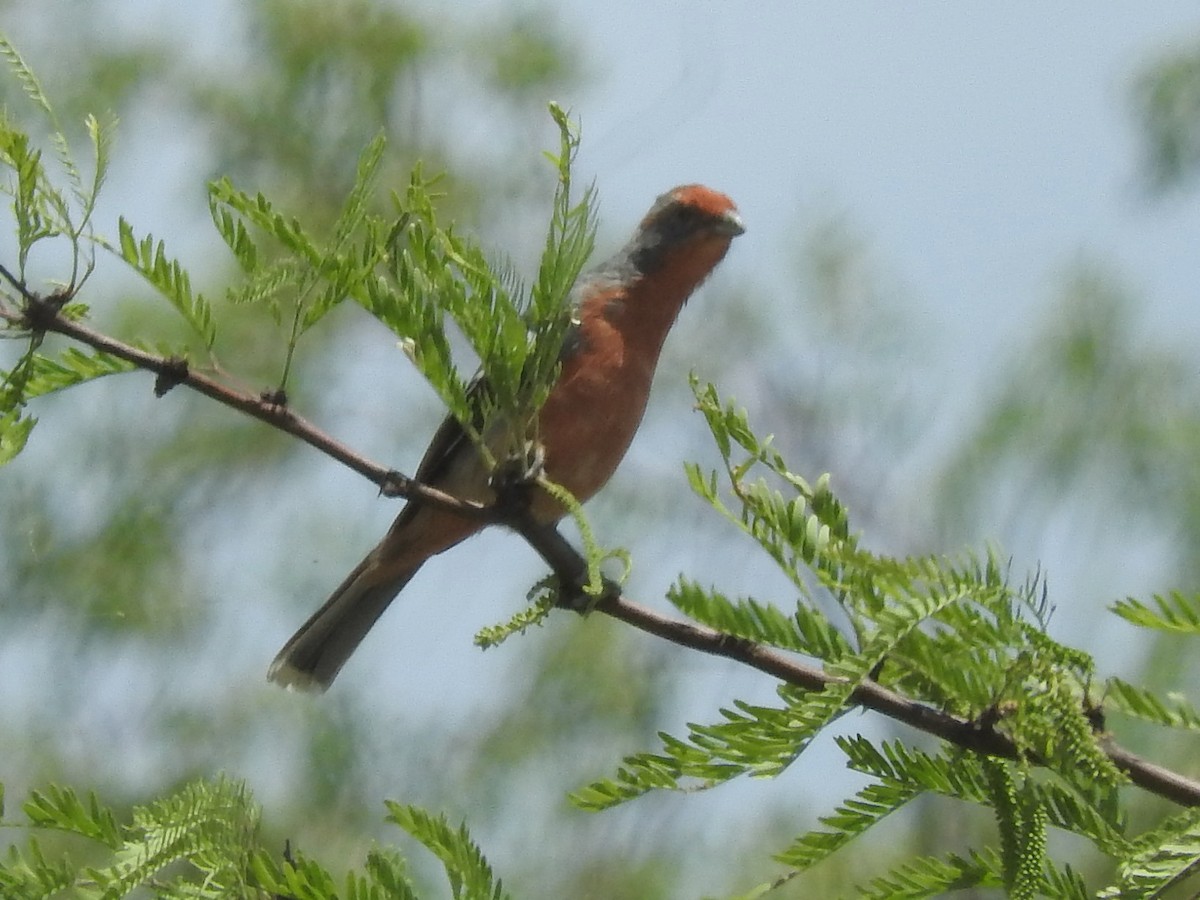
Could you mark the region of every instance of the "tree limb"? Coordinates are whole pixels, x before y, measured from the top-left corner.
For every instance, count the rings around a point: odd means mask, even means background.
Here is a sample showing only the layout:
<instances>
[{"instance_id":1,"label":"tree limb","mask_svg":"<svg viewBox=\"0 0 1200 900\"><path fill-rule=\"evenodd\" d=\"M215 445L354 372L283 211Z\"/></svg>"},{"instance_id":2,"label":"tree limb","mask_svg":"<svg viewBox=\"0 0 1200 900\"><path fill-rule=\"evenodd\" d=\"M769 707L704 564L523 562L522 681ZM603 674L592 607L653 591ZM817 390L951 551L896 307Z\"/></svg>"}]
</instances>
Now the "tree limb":
<instances>
[{"instance_id":1,"label":"tree limb","mask_svg":"<svg viewBox=\"0 0 1200 900\"><path fill-rule=\"evenodd\" d=\"M821 691L839 680L780 651L691 622L670 618L612 591L590 607L643 631L676 644L741 663L804 690ZM865 681L852 692L850 702L971 751L1008 759L1029 758L1012 740L994 725L958 717L910 699L888 689L874 681ZM1107 738L1102 738L1102 748L1111 761L1139 787L1182 806L1200 806L1200 783L1139 757ZM529 520L507 522L538 552L564 584L578 584L586 565L584 559L554 527L539 526Z\"/></svg>"},{"instance_id":2,"label":"tree limb","mask_svg":"<svg viewBox=\"0 0 1200 900\"><path fill-rule=\"evenodd\" d=\"M256 396L233 389L191 368L184 360L162 356L114 339L61 314L62 298L35 296L0 266L0 275L12 281L27 305L20 315L0 307L0 318L31 330L58 333L157 374L162 394L178 383L298 438L376 484L385 495L416 499L461 515L488 520L510 527L538 552L566 587L583 585L587 566L581 554L554 527L535 523L524 505L487 506L459 499L379 465L349 449L269 395ZM613 585L600 600L570 607L594 609L647 633L682 646L741 663L804 690L821 691L839 680L778 650L693 623L667 617L624 597ZM1013 760L1023 755L1021 749L994 724L964 719L912 700L871 681L862 682L850 696L850 702L970 751ZM1200 782L1145 760L1102 736L1101 745L1108 758L1140 788L1183 806L1200 806Z\"/></svg>"},{"instance_id":3,"label":"tree limb","mask_svg":"<svg viewBox=\"0 0 1200 900\"><path fill-rule=\"evenodd\" d=\"M430 486L419 483L398 471L385 468L355 452L294 412L271 392L255 395L237 390L193 368L181 357L166 357L118 340L62 315L62 298L34 296L21 288L27 307L18 315L0 309L0 317L30 331L58 333L98 350L129 362L158 376L155 391L160 397L176 385L183 385L216 401L296 437L377 485L383 494L414 499L468 517L496 520L496 513L483 504L460 499ZM0 275L12 277L0 266Z\"/></svg>"}]
</instances>

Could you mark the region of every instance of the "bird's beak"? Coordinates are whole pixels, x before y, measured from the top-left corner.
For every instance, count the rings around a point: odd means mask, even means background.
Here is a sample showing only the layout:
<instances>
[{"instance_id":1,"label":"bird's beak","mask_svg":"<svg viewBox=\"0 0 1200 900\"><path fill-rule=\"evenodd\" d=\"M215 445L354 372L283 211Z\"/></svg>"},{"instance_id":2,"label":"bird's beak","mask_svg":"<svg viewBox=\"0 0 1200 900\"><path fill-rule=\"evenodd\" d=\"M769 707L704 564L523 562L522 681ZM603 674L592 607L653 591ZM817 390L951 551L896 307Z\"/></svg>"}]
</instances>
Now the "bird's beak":
<instances>
[{"instance_id":1,"label":"bird's beak","mask_svg":"<svg viewBox=\"0 0 1200 900\"><path fill-rule=\"evenodd\" d=\"M745 227L742 219L735 211L731 210L723 214L715 223L715 229L718 234L725 235L731 237L742 235L745 231Z\"/></svg>"}]
</instances>

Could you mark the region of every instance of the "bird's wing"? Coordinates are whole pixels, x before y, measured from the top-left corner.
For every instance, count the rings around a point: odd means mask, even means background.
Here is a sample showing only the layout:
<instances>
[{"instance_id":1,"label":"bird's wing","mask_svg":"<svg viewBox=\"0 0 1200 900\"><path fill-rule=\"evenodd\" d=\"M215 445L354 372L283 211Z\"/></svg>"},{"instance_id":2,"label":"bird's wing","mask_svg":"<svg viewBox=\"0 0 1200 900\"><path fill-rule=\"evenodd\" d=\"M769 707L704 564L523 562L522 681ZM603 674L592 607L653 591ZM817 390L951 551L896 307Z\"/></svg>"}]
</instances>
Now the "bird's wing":
<instances>
[{"instance_id":1,"label":"bird's wing","mask_svg":"<svg viewBox=\"0 0 1200 900\"><path fill-rule=\"evenodd\" d=\"M473 451L470 440L463 426L454 415L450 414L445 417L435 432L415 472L414 479L420 483L435 486L454 458L465 449ZM473 412L473 425L477 428L482 427L482 396L489 389L486 380L482 374L474 376L468 387L466 398Z\"/></svg>"}]
</instances>

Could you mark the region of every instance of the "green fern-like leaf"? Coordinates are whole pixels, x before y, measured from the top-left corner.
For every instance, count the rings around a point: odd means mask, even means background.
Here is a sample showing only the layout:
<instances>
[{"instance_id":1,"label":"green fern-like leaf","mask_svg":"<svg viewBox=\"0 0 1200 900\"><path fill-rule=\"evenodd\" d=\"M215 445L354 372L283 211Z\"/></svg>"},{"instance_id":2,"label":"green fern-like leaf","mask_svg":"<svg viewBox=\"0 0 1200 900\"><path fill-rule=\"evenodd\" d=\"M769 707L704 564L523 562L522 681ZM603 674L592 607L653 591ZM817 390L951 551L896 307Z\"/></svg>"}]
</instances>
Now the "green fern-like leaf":
<instances>
[{"instance_id":1,"label":"green fern-like leaf","mask_svg":"<svg viewBox=\"0 0 1200 900\"><path fill-rule=\"evenodd\" d=\"M921 793L919 788L890 781L870 785L858 791L852 799L846 801L831 815L821 817L820 821L828 830L812 831L799 837L773 858L798 871L810 868L874 826L884 818L902 807Z\"/></svg>"},{"instance_id":2,"label":"green fern-like leaf","mask_svg":"<svg viewBox=\"0 0 1200 900\"><path fill-rule=\"evenodd\" d=\"M722 764L729 763L748 774L767 777L776 776L790 765L810 742L822 726L841 711L842 698L828 691L804 693L807 702L794 704L782 709L752 705L738 700L731 709L720 710L726 721L716 725L689 725L689 740Z\"/></svg>"},{"instance_id":3,"label":"green fern-like leaf","mask_svg":"<svg viewBox=\"0 0 1200 900\"><path fill-rule=\"evenodd\" d=\"M111 812L101 806L95 794L89 794L85 803L71 788L51 786L41 791L33 791L22 807L27 817L35 827L52 829L79 835L96 841L111 848L119 847L123 839L121 830Z\"/></svg>"},{"instance_id":4,"label":"green fern-like leaf","mask_svg":"<svg viewBox=\"0 0 1200 900\"><path fill-rule=\"evenodd\" d=\"M1060 869L1048 861L1045 865L1043 870L1041 888L1042 895L1060 900L1089 900L1094 894L1088 888L1082 877L1068 865Z\"/></svg>"},{"instance_id":5,"label":"green fern-like leaf","mask_svg":"<svg viewBox=\"0 0 1200 900\"><path fill-rule=\"evenodd\" d=\"M206 349L211 348L216 339L216 332L208 302L199 294L193 293L189 276L177 261L167 257L164 243L148 235L140 241L135 237L132 226L122 217L119 221L119 251L122 258L165 297L180 314L203 343Z\"/></svg>"},{"instance_id":6,"label":"green fern-like leaf","mask_svg":"<svg viewBox=\"0 0 1200 900\"><path fill-rule=\"evenodd\" d=\"M821 729L844 711L847 692L838 684L820 692L804 692L793 689L779 690L789 704L782 708L764 707L736 701L732 707L719 710L725 721L710 725L690 724L686 741L660 732L663 752L636 754L625 758L615 777L595 782L571 795L571 801L582 809L597 810L611 807L653 790L706 789L742 774L772 778L791 765Z\"/></svg>"},{"instance_id":7,"label":"green fern-like leaf","mask_svg":"<svg viewBox=\"0 0 1200 900\"><path fill-rule=\"evenodd\" d=\"M110 167L112 146L115 129L115 120L110 117L102 119L90 114L85 119L85 125L92 147L93 161L93 173L90 185L85 191L81 191L78 196L82 211L81 224L85 226L90 221L95 209L95 204L106 179Z\"/></svg>"},{"instance_id":8,"label":"green fern-like leaf","mask_svg":"<svg viewBox=\"0 0 1200 900\"><path fill-rule=\"evenodd\" d=\"M209 198L210 214L218 233L229 248L243 271L247 273L254 273L259 267L259 249L243 219L233 214L229 208L218 201L215 192L210 185Z\"/></svg>"},{"instance_id":9,"label":"green fern-like leaf","mask_svg":"<svg viewBox=\"0 0 1200 900\"><path fill-rule=\"evenodd\" d=\"M848 765L851 769L884 781L918 788L958 799L979 803L988 803L988 793L981 767L970 757L949 758L943 755L933 755L918 749L908 747L899 741L885 742L877 746L863 736L845 736L836 739L836 743L846 756Z\"/></svg>"},{"instance_id":10,"label":"green fern-like leaf","mask_svg":"<svg viewBox=\"0 0 1200 900\"><path fill-rule=\"evenodd\" d=\"M387 142L382 134L377 134L360 153L353 186L334 225L333 237L323 252L317 271L325 285L305 307L301 319L301 331L306 331L317 323L348 295L361 299L365 297L364 281L372 276L376 267L383 261L386 251L381 225L368 216L369 203L376 187L377 176ZM356 245L356 237L366 238Z\"/></svg>"},{"instance_id":11,"label":"green fern-like leaf","mask_svg":"<svg viewBox=\"0 0 1200 900\"><path fill-rule=\"evenodd\" d=\"M573 804L582 809L597 811L618 805L653 790L681 790L683 779L696 778L701 786L711 786L742 774L745 770L742 766L716 761L708 751L663 732L658 735L663 744L663 753L641 753L626 757L614 778L597 781L572 793L569 798Z\"/></svg>"},{"instance_id":12,"label":"green fern-like leaf","mask_svg":"<svg viewBox=\"0 0 1200 900\"><path fill-rule=\"evenodd\" d=\"M36 839L31 839L22 853L12 846L0 863L0 896L14 900L48 900L59 897L74 886L78 878L77 869L67 860L56 861L47 859Z\"/></svg>"},{"instance_id":13,"label":"green fern-like leaf","mask_svg":"<svg viewBox=\"0 0 1200 900\"><path fill-rule=\"evenodd\" d=\"M850 768L882 780L911 786L951 798L984 806L992 806L992 795L980 758L959 752L953 756L933 755L897 742L886 742L878 747L864 737L839 737L836 742L846 755ZM1129 852L1130 843L1124 834L1124 824L1108 805L1109 791L1098 790L1091 796L1081 796L1074 788L1052 781L1029 783L1029 802L1034 803L1045 813L1047 825L1075 833L1090 840L1103 852L1117 858Z\"/></svg>"},{"instance_id":14,"label":"green fern-like leaf","mask_svg":"<svg viewBox=\"0 0 1200 900\"><path fill-rule=\"evenodd\" d=\"M977 888L1003 888L999 860L992 851L981 852L972 852L966 857L951 853L945 859L922 857L906 860L886 874L873 879L857 893L857 897L873 900L916 900L920 898L941 897L955 891Z\"/></svg>"},{"instance_id":15,"label":"green fern-like leaf","mask_svg":"<svg viewBox=\"0 0 1200 900\"><path fill-rule=\"evenodd\" d=\"M403 857L393 850L375 849L368 854L365 866L366 871L372 882L387 900L417 900L417 895L409 875L408 866Z\"/></svg>"},{"instance_id":16,"label":"green fern-like leaf","mask_svg":"<svg viewBox=\"0 0 1200 900\"><path fill-rule=\"evenodd\" d=\"M269 897L284 897L299 900L332 900L339 897L339 886L330 872L314 860L299 852L292 852L286 860L279 859L277 855L258 850L250 857L247 868L254 885ZM359 880L352 872L346 878L347 893L358 893ZM399 892L395 896L403 898L403 894Z\"/></svg>"},{"instance_id":17,"label":"green fern-like leaf","mask_svg":"<svg viewBox=\"0 0 1200 900\"><path fill-rule=\"evenodd\" d=\"M829 675L845 678L854 684L858 683L925 623L947 608L962 601L967 595L965 591L943 592L933 590L912 594L897 590L889 596L890 601L876 612L871 623L860 619L861 630L871 629L870 633L863 633L864 645L859 653L833 662L826 667Z\"/></svg>"},{"instance_id":18,"label":"green fern-like leaf","mask_svg":"<svg viewBox=\"0 0 1200 900\"><path fill-rule=\"evenodd\" d=\"M110 865L90 869L89 873L107 895L119 897L146 883L171 864L185 862L204 870L207 879L228 885L231 891L243 890L251 835L257 830L257 810L251 806L243 785L223 779L212 782L196 782L186 785L175 794L134 810L132 826L126 830L123 842Z\"/></svg>"},{"instance_id":19,"label":"green fern-like leaf","mask_svg":"<svg viewBox=\"0 0 1200 900\"><path fill-rule=\"evenodd\" d=\"M316 243L297 219L289 219L275 210L272 203L261 193L252 196L237 189L228 178L222 178L208 184L210 210L215 204L218 209L227 208L277 241L292 254L314 267L320 266L321 253ZM214 220L227 243L225 217L214 213ZM237 238L235 227L233 234L234 249L242 244Z\"/></svg>"},{"instance_id":20,"label":"green fern-like leaf","mask_svg":"<svg viewBox=\"0 0 1200 900\"><path fill-rule=\"evenodd\" d=\"M773 606L750 599L733 602L718 592L701 588L697 583L682 577L668 592L668 599L686 615L724 633L826 660L836 660L851 653L851 648L845 639L820 611L802 603L795 613L789 616Z\"/></svg>"},{"instance_id":21,"label":"green fern-like leaf","mask_svg":"<svg viewBox=\"0 0 1200 900\"><path fill-rule=\"evenodd\" d=\"M41 194L45 179L40 152L31 146L28 136L7 126L0 133L0 161L13 170L15 181L12 191L12 208L16 225L18 273L23 279L29 252L37 242L54 235L55 231L47 218Z\"/></svg>"},{"instance_id":22,"label":"green fern-like leaf","mask_svg":"<svg viewBox=\"0 0 1200 900\"><path fill-rule=\"evenodd\" d=\"M537 444L536 413L548 393L559 364L560 349L571 322L570 291L591 248L594 231L590 190L574 198L569 172L577 141L564 118L560 123L563 145L551 222L537 280L527 293L508 265L494 263L476 241L437 221L436 180L427 180L418 166L413 172L405 194L394 198L399 213L395 224L377 233L388 249L384 277L369 279L364 285L367 307L402 339L409 356L480 449L489 466L510 459L524 460ZM456 368L446 335L449 321L455 324L479 359L481 373L472 390Z\"/></svg>"},{"instance_id":23,"label":"green fern-like leaf","mask_svg":"<svg viewBox=\"0 0 1200 900\"><path fill-rule=\"evenodd\" d=\"M991 849L971 852L965 856L951 854L943 859L928 857L906 860L886 874L874 879L854 896L870 899L943 897L957 891L965 891L974 888L1004 888L1002 864L997 854ZM1092 896L1080 876L1068 867L1062 870L1047 864L1032 877L1032 893L1023 893L1019 896L1053 897L1057 900L1085 900ZM1005 892L1010 897L1018 894Z\"/></svg>"},{"instance_id":24,"label":"green fern-like leaf","mask_svg":"<svg viewBox=\"0 0 1200 900\"><path fill-rule=\"evenodd\" d=\"M1114 676L1106 682L1105 698L1107 707L1136 718L1167 727L1200 731L1200 713L1182 697L1170 695L1165 702L1149 691L1138 688Z\"/></svg>"},{"instance_id":25,"label":"green fern-like leaf","mask_svg":"<svg viewBox=\"0 0 1200 900\"><path fill-rule=\"evenodd\" d=\"M53 110L36 76L12 43L4 36L0 34L0 53L4 58L8 66L13 72L27 97L38 107L47 114L52 114Z\"/></svg>"},{"instance_id":26,"label":"green fern-like leaf","mask_svg":"<svg viewBox=\"0 0 1200 900\"><path fill-rule=\"evenodd\" d=\"M73 189L80 196L84 195L83 182L54 109L35 74L8 39L0 34L0 53L5 59L29 99L44 115L51 127L51 141L54 147L59 161Z\"/></svg>"},{"instance_id":27,"label":"green fern-like leaf","mask_svg":"<svg viewBox=\"0 0 1200 900\"><path fill-rule=\"evenodd\" d=\"M242 304L263 304L287 331L284 365L280 383L287 383L300 338L347 298L372 308L370 283L382 291L380 270L394 243L397 227L369 213L377 175L387 143L379 134L360 153L355 181L327 240L323 245L295 218L285 216L261 193L252 196L236 188L226 177L209 183L209 209L215 226L246 276L246 282L229 290L230 302ZM260 246L264 240L272 246Z\"/></svg>"},{"instance_id":28,"label":"green fern-like leaf","mask_svg":"<svg viewBox=\"0 0 1200 900\"><path fill-rule=\"evenodd\" d=\"M132 371L137 367L132 363L102 351L87 353L74 348L67 348L57 358L35 355L30 373L22 386L22 398L26 400L55 392L105 376Z\"/></svg>"},{"instance_id":29,"label":"green fern-like leaf","mask_svg":"<svg viewBox=\"0 0 1200 900\"><path fill-rule=\"evenodd\" d=\"M336 250L346 247L367 219L371 199L376 187L377 176L387 143L384 134L378 133L366 146L360 154L357 164L354 183L345 201L334 226L332 248Z\"/></svg>"},{"instance_id":30,"label":"green fern-like leaf","mask_svg":"<svg viewBox=\"0 0 1200 900\"><path fill-rule=\"evenodd\" d=\"M29 399L66 388L102 376L131 370L134 366L116 357L103 353L88 354L68 347L57 359L38 354L31 348L10 372L0 372L0 467L13 459L24 449L37 419L22 415L22 408Z\"/></svg>"},{"instance_id":31,"label":"green fern-like leaf","mask_svg":"<svg viewBox=\"0 0 1200 900\"><path fill-rule=\"evenodd\" d=\"M1118 867L1119 879L1096 895L1103 900L1115 900L1128 897L1151 898L1166 896L1169 889L1196 875L1200 870L1200 812L1191 810L1186 813L1175 817L1139 842L1136 851L1122 859Z\"/></svg>"},{"instance_id":32,"label":"green fern-like leaf","mask_svg":"<svg viewBox=\"0 0 1200 900\"><path fill-rule=\"evenodd\" d=\"M93 172L90 182L85 184L55 111L36 76L11 43L0 34L0 53L40 117L45 121L58 170L66 181L66 190L60 190L52 181L40 151L33 147L27 134L10 123L6 116L0 115L0 165L14 171L13 184L2 189L11 196L17 240L17 277L24 283L29 253L35 243L62 236L69 243L70 269L60 288L65 295L74 295L94 269L94 245L97 241L92 232L92 222L96 201L108 170L113 122L86 115L84 122L91 145Z\"/></svg>"},{"instance_id":33,"label":"green fern-like leaf","mask_svg":"<svg viewBox=\"0 0 1200 900\"><path fill-rule=\"evenodd\" d=\"M556 169L557 185L552 204L552 213L536 278L529 292L524 318L531 331L531 338L526 344L529 354L520 362L521 400L536 409L543 402L559 365L559 349L570 323L569 295L581 271L592 254L597 226L595 211L596 192L594 185L589 186L576 198L572 177L572 168L579 149L578 129L563 109L553 102L549 107L551 115L559 129L559 149L557 154L547 154Z\"/></svg>"},{"instance_id":34,"label":"green fern-like leaf","mask_svg":"<svg viewBox=\"0 0 1200 900\"><path fill-rule=\"evenodd\" d=\"M1133 598L1127 598L1114 604L1112 611L1136 626L1192 636L1200 636L1200 595L1185 595L1177 592L1166 595L1153 595L1153 608Z\"/></svg>"},{"instance_id":35,"label":"green fern-like leaf","mask_svg":"<svg viewBox=\"0 0 1200 900\"><path fill-rule=\"evenodd\" d=\"M420 842L442 862L454 896L466 900L501 900L509 896L495 876L479 848L471 839L465 826L454 830L443 817L435 817L420 808L387 801L386 806L388 810L387 820L399 826Z\"/></svg>"},{"instance_id":36,"label":"green fern-like leaf","mask_svg":"<svg viewBox=\"0 0 1200 900\"><path fill-rule=\"evenodd\" d=\"M263 304L271 310L278 322L282 319L279 313L281 299L294 289L301 277L300 265L293 260L285 259L263 265L250 273L245 281L229 289L226 296L230 303L237 305L254 305Z\"/></svg>"}]
</instances>

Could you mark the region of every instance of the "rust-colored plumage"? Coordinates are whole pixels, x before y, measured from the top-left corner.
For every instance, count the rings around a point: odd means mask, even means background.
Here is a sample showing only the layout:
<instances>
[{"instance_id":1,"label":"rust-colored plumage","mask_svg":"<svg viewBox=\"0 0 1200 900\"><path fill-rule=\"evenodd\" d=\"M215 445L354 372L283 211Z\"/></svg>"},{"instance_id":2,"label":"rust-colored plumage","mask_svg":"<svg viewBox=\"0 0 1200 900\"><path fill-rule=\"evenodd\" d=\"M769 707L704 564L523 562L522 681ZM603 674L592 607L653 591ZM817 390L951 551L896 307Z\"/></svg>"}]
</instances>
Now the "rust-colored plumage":
<instances>
[{"instance_id":1,"label":"rust-colored plumage","mask_svg":"<svg viewBox=\"0 0 1200 900\"><path fill-rule=\"evenodd\" d=\"M623 457L641 421L661 347L682 306L725 255L733 237L745 230L729 197L700 185L685 185L660 196L627 245L606 262L582 276L571 293L577 321L564 352L560 375L539 414L539 426L546 476L583 502L605 484ZM284 685L309 690L325 690L376 620L427 559L459 543L483 527L481 522L412 501L407 504L380 543L373 549L282 649L269 669L268 679ZM460 498L487 502L493 499L483 461L453 417L438 428L414 477ZM565 512L549 495L539 491L533 496L533 513L541 522L557 521Z\"/></svg>"}]
</instances>

